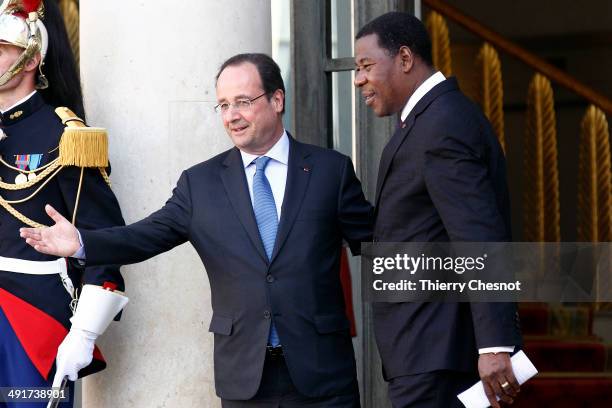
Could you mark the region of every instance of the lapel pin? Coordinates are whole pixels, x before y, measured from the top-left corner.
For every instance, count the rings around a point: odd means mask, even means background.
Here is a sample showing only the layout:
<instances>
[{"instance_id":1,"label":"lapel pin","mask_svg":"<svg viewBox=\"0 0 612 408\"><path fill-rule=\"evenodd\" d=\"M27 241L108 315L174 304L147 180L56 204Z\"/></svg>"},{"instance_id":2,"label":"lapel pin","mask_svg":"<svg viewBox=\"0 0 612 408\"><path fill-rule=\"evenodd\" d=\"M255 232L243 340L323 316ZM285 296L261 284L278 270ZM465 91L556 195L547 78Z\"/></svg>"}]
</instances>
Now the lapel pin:
<instances>
[{"instance_id":1,"label":"lapel pin","mask_svg":"<svg viewBox=\"0 0 612 408\"><path fill-rule=\"evenodd\" d=\"M303 171L307 173L310 172L311 168L310 170L310 167L303 167Z\"/></svg>"}]
</instances>

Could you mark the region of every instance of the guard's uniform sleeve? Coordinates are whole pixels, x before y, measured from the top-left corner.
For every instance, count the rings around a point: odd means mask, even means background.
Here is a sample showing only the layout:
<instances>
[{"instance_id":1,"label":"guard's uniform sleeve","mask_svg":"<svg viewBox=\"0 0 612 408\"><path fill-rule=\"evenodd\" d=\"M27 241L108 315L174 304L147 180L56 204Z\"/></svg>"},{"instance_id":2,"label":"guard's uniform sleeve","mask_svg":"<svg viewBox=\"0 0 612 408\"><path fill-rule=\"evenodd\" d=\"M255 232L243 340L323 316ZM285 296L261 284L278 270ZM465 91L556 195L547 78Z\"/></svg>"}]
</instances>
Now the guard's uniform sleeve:
<instances>
[{"instance_id":1,"label":"guard's uniform sleeve","mask_svg":"<svg viewBox=\"0 0 612 408\"><path fill-rule=\"evenodd\" d=\"M117 199L97 168L85 168L76 217L76 228L95 229L125 225ZM106 282L116 283L118 290L124 291L124 283L118 265L97 266L87 267L83 270L81 282L75 282L75 287L81 284L89 284L102 285ZM58 180L65 204L69 211L69 218L73 215L78 190L81 167L67 166L58 173ZM107 171L110 175L110 167Z\"/></svg>"}]
</instances>

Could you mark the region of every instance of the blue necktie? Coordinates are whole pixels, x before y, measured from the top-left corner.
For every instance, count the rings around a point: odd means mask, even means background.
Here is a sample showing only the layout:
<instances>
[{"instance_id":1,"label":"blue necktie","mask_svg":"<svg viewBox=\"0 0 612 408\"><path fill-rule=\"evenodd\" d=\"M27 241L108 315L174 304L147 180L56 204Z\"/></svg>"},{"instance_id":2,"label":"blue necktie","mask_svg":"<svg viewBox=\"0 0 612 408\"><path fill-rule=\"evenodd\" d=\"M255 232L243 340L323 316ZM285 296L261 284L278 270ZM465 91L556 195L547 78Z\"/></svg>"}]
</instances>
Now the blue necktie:
<instances>
[{"instance_id":1,"label":"blue necktie","mask_svg":"<svg viewBox=\"0 0 612 408\"><path fill-rule=\"evenodd\" d=\"M270 184L265 175L265 169L270 160L270 157L262 156L255 159L256 171L253 180L253 184L254 212L261 239L266 253L269 260L271 259L278 228L278 217L275 203ZM279 337L273 322L272 323L269 336L269 344L274 347L278 346L280 343Z\"/></svg>"}]
</instances>

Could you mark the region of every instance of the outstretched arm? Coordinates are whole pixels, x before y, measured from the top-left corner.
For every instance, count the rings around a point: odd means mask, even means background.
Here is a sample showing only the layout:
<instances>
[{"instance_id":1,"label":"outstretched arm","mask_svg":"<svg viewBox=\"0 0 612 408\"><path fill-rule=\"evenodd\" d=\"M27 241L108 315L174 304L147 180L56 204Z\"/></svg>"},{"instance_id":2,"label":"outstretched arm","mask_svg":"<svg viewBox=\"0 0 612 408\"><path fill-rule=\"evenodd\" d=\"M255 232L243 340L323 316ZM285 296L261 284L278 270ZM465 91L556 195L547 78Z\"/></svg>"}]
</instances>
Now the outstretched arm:
<instances>
[{"instance_id":1,"label":"outstretched arm","mask_svg":"<svg viewBox=\"0 0 612 408\"><path fill-rule=\"evenodd\" d=\"M189 181L188 174L184 172L170 198L163 207L146 218L131 225L94 230L76 229L65 219L51 208L46 210L56 223L52 227L40 229L34 228L23 228L20 233L23 238L39 252L67 257L73 256L80 247L78 233L81 233L88 266L107 264L129 264L143 261L183 243L188 239L191 220L191 205Z\"/></svg>"}]
</instances>

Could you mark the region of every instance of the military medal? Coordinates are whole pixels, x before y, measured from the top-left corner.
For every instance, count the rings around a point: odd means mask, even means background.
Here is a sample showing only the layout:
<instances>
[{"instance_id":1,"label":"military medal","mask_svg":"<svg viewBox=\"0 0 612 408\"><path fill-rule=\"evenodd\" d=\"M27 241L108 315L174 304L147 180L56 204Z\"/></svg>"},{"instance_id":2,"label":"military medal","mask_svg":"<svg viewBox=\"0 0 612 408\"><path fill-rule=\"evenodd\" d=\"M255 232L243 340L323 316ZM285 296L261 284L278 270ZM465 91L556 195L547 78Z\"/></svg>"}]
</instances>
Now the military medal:
<instances>
[{"instance_id":1,"label":"military medal","mask_svg":"<svg viewBox=\"0 0 612 408\"><path fill-rule=\"evenodd\" d=\"M37 176L34 171L38 168L42 160L42 154L26 154L24 155L15 155L16 159L15 164L17 168L20 172L15 178L15 184L21 184L25 183L29 181L33 181Z\"/></svg>"},{"instance_id":2,"label":"military medal","mask_svg":"<svg viewBox=\"0 0 612 408\"><path fill-rule=\"evenodd\" d=\"M23 173L19 173L15 178L15 184L22 184L27 182L28 180L27 176Z\"/></svg>"},{"instance_id":3,"label":"military medal","mask_svg":"<svg viewBox=\"0 0 612 408\"><path fill-rule=\"evenodd\" d=\"M28 180L27 175L25 172L30 160L29 155L16 155L15 165L19 170L23 171L18 174L15 178L15 184L22 184L27 182Z\"/></svg>"},{"instance_id":4,"label":"military medal","mask_svg":"<svg viewBox=\"0 0 612 408\"><path fill-rule=\"evenodd\" d=\"M37 176L35 172L34 172L39 166L42 160L43 155L41 154L31 154L29 158L29 163L28 165L30 172L28 175L28 181L33 181Z\"/></svg>"}]
</instances>

